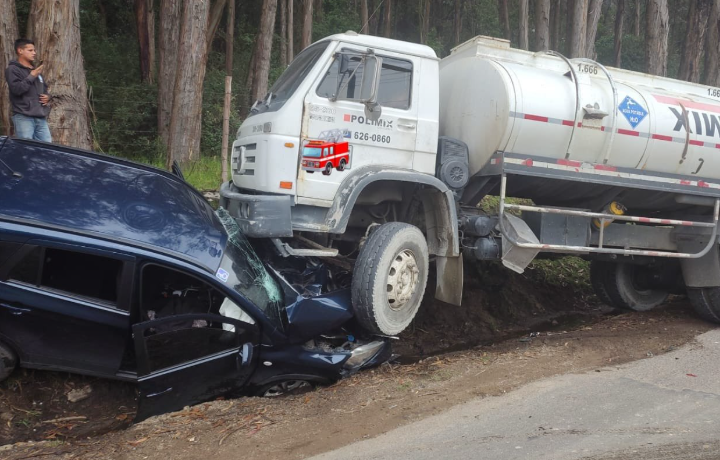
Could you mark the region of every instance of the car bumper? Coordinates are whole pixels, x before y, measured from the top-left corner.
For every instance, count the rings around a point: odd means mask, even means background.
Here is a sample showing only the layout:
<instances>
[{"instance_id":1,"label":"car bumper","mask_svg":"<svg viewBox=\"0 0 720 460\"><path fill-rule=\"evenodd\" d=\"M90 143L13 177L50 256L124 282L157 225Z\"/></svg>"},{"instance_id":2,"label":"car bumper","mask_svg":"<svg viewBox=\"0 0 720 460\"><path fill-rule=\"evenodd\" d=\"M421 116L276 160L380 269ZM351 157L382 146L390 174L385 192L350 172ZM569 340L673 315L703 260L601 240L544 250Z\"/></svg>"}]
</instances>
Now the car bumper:
<instances>
[{"instance_id":1,"label":"car bumper","mask_svg":"<svg viewBox=\"0 0 720 460\"><path fill-rule=\"evenodd\" d=\"M291 218L292 195L254 195L241 193L239 189L230 182L221 184L220 193L220 206L226 209L231 216L235 218L241 230L246 236L258 238L273 237L293 237Z\"/></svg>"}]
</instances>

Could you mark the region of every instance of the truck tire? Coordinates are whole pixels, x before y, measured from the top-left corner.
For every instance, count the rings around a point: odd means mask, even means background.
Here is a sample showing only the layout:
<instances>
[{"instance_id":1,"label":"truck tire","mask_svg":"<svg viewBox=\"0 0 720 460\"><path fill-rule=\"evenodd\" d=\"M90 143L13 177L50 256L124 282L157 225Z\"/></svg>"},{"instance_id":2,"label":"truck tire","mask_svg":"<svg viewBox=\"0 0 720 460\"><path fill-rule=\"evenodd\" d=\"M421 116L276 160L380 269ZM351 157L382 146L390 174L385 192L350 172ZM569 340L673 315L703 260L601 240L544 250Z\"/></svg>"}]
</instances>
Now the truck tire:
<instances>
[{"instance_id":1,"label":"truck tire","mask_svg":"<svg viewBox=\"0 0 720 460\"><path fill-rule=\"evenodd\" d=\"M704 319L710 322L716 323L720 323L720 287L710 287L706 288L690 288L687 290L687 294L696 312Z\"/></svg>"},{"instance_id":2,"label":"truck tire","mask_svg":"<svg viewBox=\"0 0 720 460\"><path fill-rule=\"evenodd\" d=\"M636 285L636 273L641 267L634 264L593 261L591 265L591 281L598 297L605 303L620 309L636 311L648 311L658 306L666 301L669 294L665 291L654 289L644 289Z\"/></svg>"},{"instance_id":3,"label":"truck tire","mask_svg":"<svg viewBox=\"0 0 720 460\"><path fill-rule=\"evenodd\" d=\"M327 176L331 175L333 168L333 167L331 163L327 163L325 168L323 172L323 175L327 175Z\"/></svg>"},{"instance_id":4,"label":"truck tire","mask_svg":"<svg viewBox=\"0 0 720 460\"><path fill-rule=\"evenodd\" d=\"M423 234L417 227L404 223L394 222L381 225L372 233L365 243L356 261L352 283L352 303L356 319L361 326L370 332L385 335L396 335L403 331L415 317L423 297L427 282L429 259L427 243Z\"/></svg>"},{"instance_id":5,"label":"truck tire","mask_svg":"<svg viewBox=\"0 0 720 460\"><path fill-rule=\"evenodd\" d=\"M339 171L344 171L346 167L346 161L345 159L341 159L339 163L339 165L337 169Z\"/></svg>"},{"instance_id":6,"label":"truck tire","mask_svg":"<svg viewBox=\"0 0 720 460\"><path fill-rule=\"evenodd\" d=\"M8 378L13 372L17 365L17 357L11 348L4 344L5 343L0 342L0 382Z\"/></svg>"}]
</instances>

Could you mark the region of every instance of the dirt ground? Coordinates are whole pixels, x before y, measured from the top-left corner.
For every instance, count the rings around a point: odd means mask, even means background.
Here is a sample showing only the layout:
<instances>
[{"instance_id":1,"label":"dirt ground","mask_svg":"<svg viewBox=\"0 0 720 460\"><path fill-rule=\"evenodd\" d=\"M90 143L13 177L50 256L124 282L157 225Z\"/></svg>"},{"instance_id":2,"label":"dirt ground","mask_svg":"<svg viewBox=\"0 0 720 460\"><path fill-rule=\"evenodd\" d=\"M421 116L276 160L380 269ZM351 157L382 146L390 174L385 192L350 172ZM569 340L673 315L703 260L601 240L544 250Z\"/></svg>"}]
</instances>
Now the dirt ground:
<instances>
[{"instance_id":1,"label":"dirt ground","mask_svg":"<svg viewBox=\"0 0 720 460\"><path fill-rule=\"evenodd\" d=\"M464 307L455 307L428 300L411 328L395 343L395 351L403 355L398 361L307 393L278 399L248 398L215 401L150 419L122 430L130 423L134 402L133 386L58 373L25 371L0 386L0 446L0 458L15 460L31 458L104 458L193 459L210 455L234 457L241 451L243 459L297 459L321 453L428 416L478 396L498 395L534 380L565 372L589 372L666 352L691 341L697 335L713 327L697 318L685 300L679 299L653 312L620 314L594 302L586 291L537 283L530 275L505 275L499 276L467 274ZM88 385L94 389L87 399L69 404L66 393Z\"/></svg>"}]
</instances>

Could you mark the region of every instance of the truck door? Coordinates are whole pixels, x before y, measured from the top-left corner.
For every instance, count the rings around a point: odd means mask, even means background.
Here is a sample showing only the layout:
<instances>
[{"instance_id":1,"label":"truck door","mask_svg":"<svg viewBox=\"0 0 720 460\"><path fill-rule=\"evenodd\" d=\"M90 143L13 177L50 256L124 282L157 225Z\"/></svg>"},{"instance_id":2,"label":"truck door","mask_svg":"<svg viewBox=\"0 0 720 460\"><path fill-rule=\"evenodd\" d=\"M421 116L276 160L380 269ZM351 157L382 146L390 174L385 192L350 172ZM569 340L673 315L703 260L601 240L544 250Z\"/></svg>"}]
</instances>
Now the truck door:
<instances>
[{"instance_id":1,"label":"truck door","mask_svg":"<svg viewBox=\"0 0 720 460\"><path fill-rule=\"evenodd\" d=\"M348 55L345 69L337 53L305 98L301 144L301 156L305 145L311 141L329 142L334 154L328 157L333 166L321 172L307 170L300 167L298 182L298 199L332 200L340 183L355 169L367 165L386 165L397 168L412 169L417 137L418 115L418 98L414 90L419 84L420 59L379 49L375 55L383 61L377 91L377 101L381 107L381 116L376 122L367 118L364 103L344 99L358 98L362 88L366 67L363 55L368 49L349 45L342 45L338 51ZM332 100L337 93L337 100Z\"/></svg>"}]
</instances>

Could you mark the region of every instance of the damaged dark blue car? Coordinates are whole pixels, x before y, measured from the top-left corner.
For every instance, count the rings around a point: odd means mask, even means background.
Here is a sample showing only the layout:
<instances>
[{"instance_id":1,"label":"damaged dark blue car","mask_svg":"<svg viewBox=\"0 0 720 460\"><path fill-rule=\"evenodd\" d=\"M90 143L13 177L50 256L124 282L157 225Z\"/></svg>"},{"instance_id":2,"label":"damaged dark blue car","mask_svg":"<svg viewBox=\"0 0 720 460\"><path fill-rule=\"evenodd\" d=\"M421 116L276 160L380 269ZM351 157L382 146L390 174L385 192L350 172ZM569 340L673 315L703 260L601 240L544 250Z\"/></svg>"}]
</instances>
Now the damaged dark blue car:
<instances>
[{"instance_id":1,"label":"damaged dark blue car","mask_svg":"<svg viewBox=\"0 0 720 460\"><path fill-rule=\"evenodd\" d=\"M139 397L137 420L232 393L274 396L317 384L327 384L358 370L384 362L391 355L387 338L369 336L354 327L350 295L342 272L329 270L323 263L279 258L272 251L254 247L240 232L234 220L221 208L215 212L203 197L177 175L116 158L50 144L0 137L0 381L18 367L57 370L137 382Z\"/></svg>"}]
</instances>

